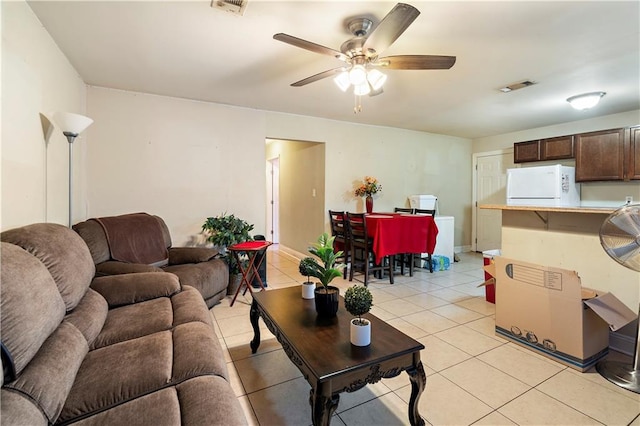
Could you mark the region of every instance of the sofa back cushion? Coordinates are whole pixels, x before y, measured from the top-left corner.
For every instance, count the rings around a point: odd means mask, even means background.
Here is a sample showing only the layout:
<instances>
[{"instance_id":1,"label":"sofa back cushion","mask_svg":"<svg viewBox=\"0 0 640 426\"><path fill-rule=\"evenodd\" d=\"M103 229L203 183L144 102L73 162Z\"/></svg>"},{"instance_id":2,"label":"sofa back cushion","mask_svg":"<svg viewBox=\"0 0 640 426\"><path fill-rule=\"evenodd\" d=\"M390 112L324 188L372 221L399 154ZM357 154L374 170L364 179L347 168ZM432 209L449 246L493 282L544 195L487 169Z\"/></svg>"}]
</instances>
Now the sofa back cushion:
<instances>
[{"instance_id":1,"label":"sofa back cushion","mask_svg":"<svg viewBox=\"0 0 640 426\"><path fill-rule=\"evenodd\" d=\"M64 302L67 311L71 311L79 302L86 292L95 274L95 266L88 248L80 236L69 228L58 224L46 223L39 223L26 226L2 232L0 239L4 242L8 242L19 246L39 259L48 269L56 284Z\"/></svg>"},{"instance_id":2,"label":"sofa back cushion","mask_svg":"<svg viewBox=\"0 0 640 426\"><path fill-rule=\"evenodd\" d=\"M161 228L164 241L166 249L171 248L172 244L170 233L170 232L164 220L160 217L154 214L154 218L159 222Z\"/></svg>"},{"instance_id":3,"label":"sofa back cushion","mask_svg":"<svg viewBox=\"0 0 640 426\"><path fill-rule=\"evenodd\" d=\"M73 230L79 234L85 242L88 247L95 265L111 260L109 247L103 227L95 220L90 219L73 225Z\"/></svg>"},{"instance_id":4,"label":"sofa back cushion","mask_svg":"<svg viewBox=\"0 0 640 426\"><path fill-rule=\"evenodd\" d=\"M25 367L39 350L43 343L61 322L65 314L65 305L54 281L48 270L42 262L18 246L7 243L1 243L1 253L2 257L1 270L0 303L0 324L2 331L2 341L13 359L16 374L20 374Z\"/></svg>"}]
</instances>

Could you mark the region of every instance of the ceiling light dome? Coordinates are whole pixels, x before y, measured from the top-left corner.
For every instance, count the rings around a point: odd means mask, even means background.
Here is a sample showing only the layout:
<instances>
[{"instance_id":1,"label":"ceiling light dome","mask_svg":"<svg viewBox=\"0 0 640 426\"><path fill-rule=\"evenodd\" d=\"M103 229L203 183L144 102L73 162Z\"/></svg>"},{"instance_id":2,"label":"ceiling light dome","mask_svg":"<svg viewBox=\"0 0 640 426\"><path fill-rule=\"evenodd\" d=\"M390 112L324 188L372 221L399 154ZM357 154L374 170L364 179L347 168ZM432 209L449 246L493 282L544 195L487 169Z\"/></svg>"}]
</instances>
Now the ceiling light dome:
<instances>
[{"instance_id":1,"label":"ceiling light dome","mask_svg":"<svg viewBox=\"0 0 640 426\"><path fill-rule=\"evenodd\" d=\"M357 86L362 85L360 84L366 83L367 79L367 71L363 65L355 64L349 72L349 78L352 85Z\"/></svg>"},{"instance_id":2,"label":"ceiling light dome","mask_svg":"<svg viewBox=\"0 0 640 426\"><path fill-rule=\"evenodd\" d=\"M607 93L605 92L592 92L573 96L567 99L567 102L569 102L573 108L579 110L583 110L591 108L597 105L602 97Z\"/></svg>"}]
</instances>

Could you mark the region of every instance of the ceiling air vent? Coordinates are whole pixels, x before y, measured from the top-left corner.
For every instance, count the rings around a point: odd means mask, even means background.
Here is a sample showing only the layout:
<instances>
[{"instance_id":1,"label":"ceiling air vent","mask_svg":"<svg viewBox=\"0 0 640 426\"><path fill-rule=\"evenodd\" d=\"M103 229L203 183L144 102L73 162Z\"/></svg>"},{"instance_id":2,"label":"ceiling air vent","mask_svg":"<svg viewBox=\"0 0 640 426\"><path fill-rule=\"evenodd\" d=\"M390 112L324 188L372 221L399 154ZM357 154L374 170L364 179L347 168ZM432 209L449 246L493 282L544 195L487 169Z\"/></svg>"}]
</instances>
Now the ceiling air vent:
<instances>
[{"instance_id":1,"label":"ceiling air vent","mask_svg":"<svg viewBox=\"0 0 640 426\"><path fill-rule=\"evenodd\" d=\"M246 7L248 0L211 0L211 7L217 9L223 10L238 15L242 16Z\"/></svg>"},{"instance_id":2,"label":"ceiling air vent","mask_svg":"<svg viewBox=\"0 0 640 426\"><path fill-rule=\"evenodd\" d=\"M520 89L531 86L531 85L538 84L535 82L527 80L520 82L511 84L507 86L498 89L502 92L506 93Z\"/></svg>"}]
</instances>

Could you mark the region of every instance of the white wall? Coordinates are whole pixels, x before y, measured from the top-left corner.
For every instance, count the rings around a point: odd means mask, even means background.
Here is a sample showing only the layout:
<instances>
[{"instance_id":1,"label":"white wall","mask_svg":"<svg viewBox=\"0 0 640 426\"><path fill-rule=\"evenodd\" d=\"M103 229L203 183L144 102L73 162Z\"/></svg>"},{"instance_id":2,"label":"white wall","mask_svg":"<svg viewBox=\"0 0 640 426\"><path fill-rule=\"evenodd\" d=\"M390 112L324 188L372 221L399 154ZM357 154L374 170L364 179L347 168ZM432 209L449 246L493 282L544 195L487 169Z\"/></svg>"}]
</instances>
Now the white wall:
<instances>
[{"instance_id":1,"label":"white wall","mask_svg":"<svg viewBox=\"0 0 640 426\"><path fill-rule=\"evenodd\" d=\"M2 192L1 229L7 229L35 222L52 222L67 224L68 206L68 142L58 127L54 130L47 145L45 141L40 119L40 113L51 115L55 110L85 114L86 87L74 69L45 30L25 1L2 1L1 5L2 17L2 73L1 188ZM84 178L80 166L88 139L87 133L79 137L74 145L76 169L75 184L76 200L82 197Z\"/></svg>"},{"instance_id":2,"label":"white wall","mask_svg":"<svg viewBox=\"0 0 640 426\"><path fill-rule=\"evenodd\" d=\"M351 195L356 181L367 175L375 175L382 182L384 191L376 201L376 210L392 210L394 206L405 204L407 196L418 193L434 193L440 196L440 213L457 216L456 245L469 244L470 230L471 144L469 140L390 128L360 125L286 114L280 114L181 99L91 87L88 91L88 113L95 121L91 128L91 142L88 146L87 158L88 190L85 217L104 216L144 210L162 216L170 227L175 245L189 244L198 237L204 218L227 211L255 224L255 233L265 234L265 142L267 138L325 142L325 212L327 208L363 211L362 200ZM300 227L307 224L301 219Z\"/></svg>"},{"instance_id":3,"label":"white wall","mask_svg":"<svg viewBox=\"0 0 640 426\"><path fill-rule=\"evenodd\" d=\"M326 167L325 209L353 211L364 211L363 199L352 196L355 186L368 174L379 179L383 187L382 193L374 196L374 211L392 211L395 206L408 206L407 197L414 194L434 194L438 196L439 214L455 216L455 246L469 245L471 238L471 142L466 139L400 129L363 125L299 116L268 112L267 117L267 137L326 142Z\"/></svg>"},{"instance_id":4,"label":"white wall","mask_svg":"<svg viewBox=\"0 0 640 426\"><path fill-rule=\"evenodd\" d=\"M224 213L232 213L255 225L254 234L265 234L265 158L264 113L253 110L167 97L91 87L88 91L88 113L95 119L87 154L88 189L85 218L114 215L142 211L161 216L169 226L175 246L194 243L206 218Z\"/></svg>"}]
</instances>

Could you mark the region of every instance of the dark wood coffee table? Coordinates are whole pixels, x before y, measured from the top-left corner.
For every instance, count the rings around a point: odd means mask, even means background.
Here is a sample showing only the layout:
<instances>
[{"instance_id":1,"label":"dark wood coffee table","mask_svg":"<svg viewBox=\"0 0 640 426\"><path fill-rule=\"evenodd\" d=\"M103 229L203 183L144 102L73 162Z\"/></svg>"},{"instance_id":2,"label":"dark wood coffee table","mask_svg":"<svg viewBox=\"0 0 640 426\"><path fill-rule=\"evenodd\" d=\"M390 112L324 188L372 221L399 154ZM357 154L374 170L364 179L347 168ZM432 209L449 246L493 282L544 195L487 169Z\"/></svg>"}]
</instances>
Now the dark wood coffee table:
<instances>
[{"instance_id":1,"label":"dark wood coffee table","mask_svg":"<svg viewBox=\"0 0 640 426\"><path fill-rule=\"evenodd\" d=\"M426 376L420 358L420 352L425 346L369 313L364 316L372 322L372 333L371 344L366 347L355 347L350 342L350 321L353 317L345 310L343 298L341 296L338 316L328 319L320 318L316 315L314 300L302 299L300 286L254 293L250 316L255 338L251 342L252 353L256 352L260 344L259 316L263 319L267 327L275 336L292 362L296 365L311 386L310 399L313 425L329 425L332 415L338 406L340 393L357 391L368 384L399 375L403 370L408 373L412 388L408 412L410 423L417 426L426 424L418 412L418 402L426 384Z\"/></svg>"}]
</instances>

